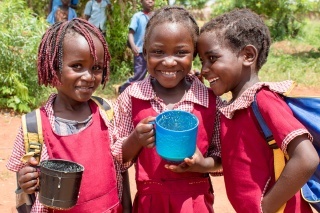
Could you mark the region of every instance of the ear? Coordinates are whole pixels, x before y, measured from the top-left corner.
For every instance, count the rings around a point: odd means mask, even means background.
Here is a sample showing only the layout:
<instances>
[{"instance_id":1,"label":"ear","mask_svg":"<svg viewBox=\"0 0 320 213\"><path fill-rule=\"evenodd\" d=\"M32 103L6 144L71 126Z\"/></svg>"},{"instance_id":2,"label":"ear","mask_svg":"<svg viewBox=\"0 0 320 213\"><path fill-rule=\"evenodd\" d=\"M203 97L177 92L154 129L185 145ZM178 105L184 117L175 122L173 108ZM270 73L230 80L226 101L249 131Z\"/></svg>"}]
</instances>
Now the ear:
<instances>
[{"instance_id":1,"label":"ear","mask_svg":"<svg viewBox=\"0 0 320 213\"><path fill-rule=\"evenodd\" d=\"M143 50L142 51L144 59L147 61L147 55L146 50L143 46Z\"/></svg>"},{"instance_id":2,"label":"ear","mask_svg":"<svg viewBox=\"0 0 320 213\"><path fill-rule=\"evenodd\" d=\"M243 58L243 65L248 66L250 66L256 63L256 62L258 55L257 49L252 45L248 45L246 46L245 46L241 52L241 54Z\"/></svg>"}]
</instances>

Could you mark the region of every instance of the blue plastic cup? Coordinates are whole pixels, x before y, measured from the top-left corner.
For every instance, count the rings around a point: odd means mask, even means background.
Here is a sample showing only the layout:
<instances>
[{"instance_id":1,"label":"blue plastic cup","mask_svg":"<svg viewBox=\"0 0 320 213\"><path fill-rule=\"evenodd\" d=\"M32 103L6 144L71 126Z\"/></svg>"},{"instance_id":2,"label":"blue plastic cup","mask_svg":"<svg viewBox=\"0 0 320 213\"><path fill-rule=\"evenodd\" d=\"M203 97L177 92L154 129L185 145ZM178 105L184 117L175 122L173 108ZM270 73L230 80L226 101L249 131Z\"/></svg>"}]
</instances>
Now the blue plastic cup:
<instances>
[{"instance_id":1,"label":"blue plastic cup","mask_svg":"<svg viewBox=\"0 0 320 213\"><path fill-rule=\"evenodd\" d=\"M164 159L170 162L180 162L187 158L191 157L194 153L196 149L196 142L198 127L199 122L196 116L188 112L180 110L169 110L171 111L166 111L158 115L155 120L156 138L156 150L159 155Z\"/></svg>"}]
</instances>

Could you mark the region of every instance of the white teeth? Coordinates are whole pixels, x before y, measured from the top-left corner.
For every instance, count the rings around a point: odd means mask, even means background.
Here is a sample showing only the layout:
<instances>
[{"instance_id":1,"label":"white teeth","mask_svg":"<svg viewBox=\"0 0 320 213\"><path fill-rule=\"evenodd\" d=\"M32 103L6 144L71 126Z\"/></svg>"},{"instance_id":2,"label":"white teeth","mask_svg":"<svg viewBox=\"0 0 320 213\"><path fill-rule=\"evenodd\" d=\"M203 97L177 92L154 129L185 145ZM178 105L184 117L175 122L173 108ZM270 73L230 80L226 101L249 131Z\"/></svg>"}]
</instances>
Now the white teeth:
<instances>
[{"instance_id":1,"label":"white teeth","mask_svg":"<svg viewBox=\"0 0 320 213\"><path fill-rule=\"evenodd\" d=\"M209 83L211 84L216 82L219 78L217 76L216 78L210 79L208 79Z\"/></svg>"},{"instance_id":2,"label":"white teeth","mask_svg":"<svg viewBox=\"0 0 320 213\"><path fill-rule=\"evenodd\" d=\"M177 72L167 72L161 71L162 74L169 75L173 75L171 76L176 75Z\"/></svg>"}]
</instances>

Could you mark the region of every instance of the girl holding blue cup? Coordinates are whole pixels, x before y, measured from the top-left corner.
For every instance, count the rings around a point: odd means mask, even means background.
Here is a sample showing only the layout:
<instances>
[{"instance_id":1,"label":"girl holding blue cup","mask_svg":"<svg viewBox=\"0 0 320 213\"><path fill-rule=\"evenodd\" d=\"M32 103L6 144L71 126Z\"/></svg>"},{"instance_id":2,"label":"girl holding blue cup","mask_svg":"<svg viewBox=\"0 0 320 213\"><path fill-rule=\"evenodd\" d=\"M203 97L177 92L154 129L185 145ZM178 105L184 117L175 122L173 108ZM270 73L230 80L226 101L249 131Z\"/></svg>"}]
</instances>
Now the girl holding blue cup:
<instances>
[{"instance_id":1,"label":"girl holding blue cup","mask_svg":"<svg viewBox=\"0 0 320 213\"><path fill-rule=\"evenodd\" d=\"M115 104L114 122L116 129L113 135L115 142L114 146L117 150L116 157L123 163L135 163L137 192L133 206L133 212L162 212L166 213L195 212L213 212L213 203L214 199L212 186L210 180L209 173L217 171L221 168L219 134L219 118L216 114L216 103L221 100L213 94L195 75L191 74L192 62L196 54L196 43L199 32L199 28L193 16L184 8L173 6L160 8L149 21L145 32L143 53L146 60L149 75L145 80L131 84L118 98ZM157 120L162 113L171 110L184 111L193 114L197 119L196 146L191 156L180 159L161 157L156 149L159 137L159 124ZM176 143L176 139L168 140L168 144ZM149 123L156 119L155 125ZM172 147L172 151L180 149ZM191 120L186 118L185 123Z\"/></svg>"}]
</instances>

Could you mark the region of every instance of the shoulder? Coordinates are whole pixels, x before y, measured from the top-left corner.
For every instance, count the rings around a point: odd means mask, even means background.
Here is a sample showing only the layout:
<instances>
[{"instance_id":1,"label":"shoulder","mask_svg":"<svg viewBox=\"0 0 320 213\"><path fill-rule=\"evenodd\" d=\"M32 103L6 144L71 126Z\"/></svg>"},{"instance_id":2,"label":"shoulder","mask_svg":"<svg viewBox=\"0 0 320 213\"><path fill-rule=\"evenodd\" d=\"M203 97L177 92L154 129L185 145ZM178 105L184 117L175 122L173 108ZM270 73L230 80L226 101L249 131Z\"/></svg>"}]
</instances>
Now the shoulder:
<instances>
[{"instance_id":1,"label":"shoulder","mask_svg":"<svg viewBox=\"0 0 320 213\"><path fill-rule=\"evenodd\" d=\"M260 110L263 112L266 112L275 111L275 108L278 112L281 111L290 111L290 110L285 101L284 101L282 95L278 93L269 89L265 87L263 88L257 92L256 97L256 101Z\"/></svg>"},{"instance_id":2,"label":"shoulder","mask_svg":"<svg viewBox=\"0 0 320 213\"><path fill-rule=\"evenodd\" d=\"M144 80L132 83L127 89L129 91L127 91L129 96L132 96L136 98L144 100L148 100L152 99L155 95L153 88L151 84L151 79L153 79L149 76L144 79Z\"/></svg>"},{"instance_id":3,"label":"shoulder","mask_svg":"<svg viewBox=\"0 0 320 213\"><path fill-rule=\"evenodd\" d=\"M86 3L86 7L89 6L90 6L94 3L92 2L94 1L90 0Z\"/></svg>"},{"instance_id":4,"label":"shoulder","mask_svg":"<svg viewBox=\"0 0 320 213\"><path fill-rule=\"evenodd\" d=\"M69 7L69 12L73 14L75 18L76 16L77 18L77 16L76 12L73 8Z\"/></svg>"},{"instance_id":5,"label":"shoulder","mask_svg":"<svg viewBox=\"0 0 320 213\"><path fill-rule=\"evenodd\" d=\"M144 13L140 11L140 12L135 13L132 18L136 18L136 19L141 17L143 14Z\"/></svg>"}]
</instances>

